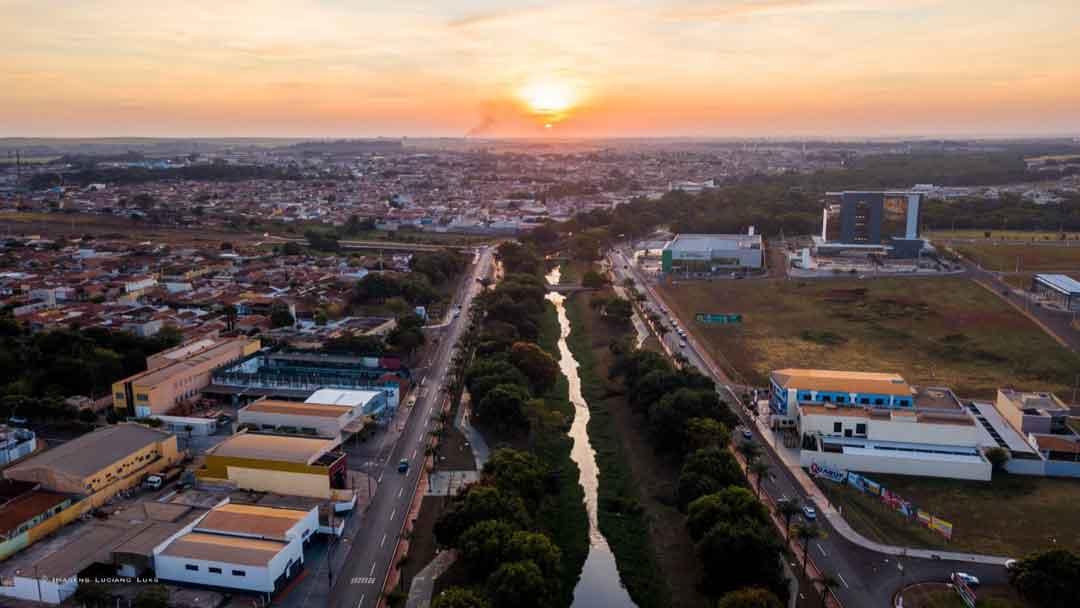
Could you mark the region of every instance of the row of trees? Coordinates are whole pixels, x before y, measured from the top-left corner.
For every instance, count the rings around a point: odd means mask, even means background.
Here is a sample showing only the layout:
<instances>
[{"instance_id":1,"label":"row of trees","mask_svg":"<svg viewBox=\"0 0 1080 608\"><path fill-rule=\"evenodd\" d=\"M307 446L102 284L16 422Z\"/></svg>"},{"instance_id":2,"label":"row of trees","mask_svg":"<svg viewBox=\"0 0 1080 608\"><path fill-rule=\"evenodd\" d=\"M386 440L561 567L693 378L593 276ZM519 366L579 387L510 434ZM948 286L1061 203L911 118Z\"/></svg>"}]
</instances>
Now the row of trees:
<instances>
[{"instance_id":1,"label":"row of trees","mask_svg":"<svg viewBox=\"0 0 1080 608\"><path fill-rule=\"evenodd\" d=\"M770 521L768 511L751 489L728 445L731 440L729 431L738 421L737 415L717 396L714 382L690 368L677 369L663 356L655 352L636 349L626 341L611 345L615 360L610 372L611 378L621 378L626 387L628 405L646 420L653 446L661 455L682 462L674 499L687 516L686 524L705 572L701 587L704 594L721 599L721 605L742 606L777 606L789 595L780 560L785 545ZM739 446L752 461L756 455L754 443ZM764 472L761 465L750 468L760 480Z\"/></svg>"},{"instance_id":2,"label":"row of trees","mask_svg":"<svg viewBox=\"0 0 1080 608\"><path fill-rule=\"evenodd\" d=\"M467 255L451 250L415 254L411 262L411 272L403 274L389 273L371 273L361 279L354 287L352 301L356 304L384 304L392 298L403 298L410 306L427 306L441 300L442 296L437 288L446 285L460 276L468 266L469 260Z\"/></svg>"}]
</instances>

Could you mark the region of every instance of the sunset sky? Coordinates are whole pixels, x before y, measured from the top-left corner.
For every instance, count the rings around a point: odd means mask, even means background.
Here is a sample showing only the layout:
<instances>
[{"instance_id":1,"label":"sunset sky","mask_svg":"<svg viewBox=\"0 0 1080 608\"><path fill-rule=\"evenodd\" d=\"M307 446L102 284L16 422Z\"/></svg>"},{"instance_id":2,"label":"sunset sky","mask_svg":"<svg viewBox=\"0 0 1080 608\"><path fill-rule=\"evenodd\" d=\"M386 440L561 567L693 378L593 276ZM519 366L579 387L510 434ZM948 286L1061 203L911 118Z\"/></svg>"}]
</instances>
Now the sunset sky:
<instances>
[{"instance_id":1,"label":"sunset sky","mask_svg":"<svg viewBox=\"0 0 1080 608\"><path fill-rule=\"evenodd\" d=\"M175 3L120 0L0 0L0 136L463 136L807 136L1080 134L1080 0L725 0L671 1L365 0L183 0Z\"/></svg>"}]
</instances>

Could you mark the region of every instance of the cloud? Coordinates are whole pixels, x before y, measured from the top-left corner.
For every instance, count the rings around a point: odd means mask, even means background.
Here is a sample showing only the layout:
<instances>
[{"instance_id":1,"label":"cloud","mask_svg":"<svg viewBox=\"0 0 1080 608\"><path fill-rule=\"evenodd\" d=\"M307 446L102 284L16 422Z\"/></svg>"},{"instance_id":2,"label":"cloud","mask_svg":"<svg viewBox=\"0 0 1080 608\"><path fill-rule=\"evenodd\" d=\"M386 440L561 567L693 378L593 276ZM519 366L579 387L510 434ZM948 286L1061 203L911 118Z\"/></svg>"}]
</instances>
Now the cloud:
<instances>
[{"instance_id":1,"label":"cloud","mask_svg":"<svg viewBox=\"0 0 1080 608\"><path fill-rule=\"evenodd\" d=\"M767 13L777 13L792 9L802 9L820 0L741 0L734 2L726 2L704 6L699 5L677 7L664 11L664 18L673 21L710 21Z\"/></svg>"}]
</instances>

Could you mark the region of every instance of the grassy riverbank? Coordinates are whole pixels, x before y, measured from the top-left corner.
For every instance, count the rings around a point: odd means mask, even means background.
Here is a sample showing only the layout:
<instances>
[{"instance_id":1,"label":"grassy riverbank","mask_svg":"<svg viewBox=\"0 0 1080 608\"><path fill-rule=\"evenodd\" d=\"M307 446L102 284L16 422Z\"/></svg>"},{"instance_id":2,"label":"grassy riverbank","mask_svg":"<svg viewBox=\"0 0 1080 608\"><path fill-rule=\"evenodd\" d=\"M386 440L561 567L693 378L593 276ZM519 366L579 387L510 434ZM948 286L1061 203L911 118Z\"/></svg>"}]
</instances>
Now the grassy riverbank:
<instances>
[{"instance_id":1,"label":"grassy riverbank","mask_svg":"<svg viewBox=\"0 0 1080 608\"><path fill-rule=\"evenodd\" d=\"M532 439L534 452L541 462L560 471L558 494L539 511L538 518L541 527L550 532L552 539L562 550L562 595L559 605L568 606L572 603L574 589L580 577L589 550L588 531L588 518L584 503L584 492L579 483L579 469L570 456L572 441L566 433L574 418L574 406L569 402L567 378L560 374L554 386L543 398L548 412L557 412L566 422L552 425L544 424L534 430ZM557 359L560 330L556 310L553 304L547 301L537 344Z\"/></svg>"},{"instance_id":2,"label":"grassy riverbank","mask_svg":"<svg viewBox=\"0 0 1080 608\"><path fill-rule=\"evenodd\" d=\"M599 525L614 554L621 579L639 608L673 606L670 581L679 589L692 594L697 568L690 568L688 572L662 571L653 540L659 530L685 535L680 517L675 525L653 517L642 504L642 480L636 478L628 457L628 449L651 453L643 438L622 432L615 416L617 408L629 414L625 396L618 386L611 386L607 378L612 360L607 347L611 340L633 333L633 326L613 327L589 307L590 295L580 294L567 301L567 313L573 329L567 341L579 365L583 395L589 405L590 417L588 429L591 444L595 450L599 470L598 511ZM689 559L694 558L691 545ZM694 605L679 601L679 605ZM611 296L607 291L599 295Z\"/></svg>"}]
</instances>

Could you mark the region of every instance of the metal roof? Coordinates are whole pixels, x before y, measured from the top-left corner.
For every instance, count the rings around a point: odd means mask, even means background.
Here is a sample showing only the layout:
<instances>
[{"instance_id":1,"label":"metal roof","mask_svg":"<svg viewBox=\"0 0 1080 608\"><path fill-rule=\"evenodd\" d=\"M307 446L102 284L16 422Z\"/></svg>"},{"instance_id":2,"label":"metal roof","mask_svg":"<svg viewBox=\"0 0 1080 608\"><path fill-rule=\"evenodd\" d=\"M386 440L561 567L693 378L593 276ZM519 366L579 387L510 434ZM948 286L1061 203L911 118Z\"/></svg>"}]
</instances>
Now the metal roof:
<instances>
[{"instance_id":1,"label":"metal roof","mask_svg":"<svg viewBox=\"0 0 1080 608\"><path fill-rule=\"evenodd\" d=\"M1064 274L1035 274L1035 280L1045 285L1068 295L1080 295L1080 282Z\"/></svg>"}]
</instances>

